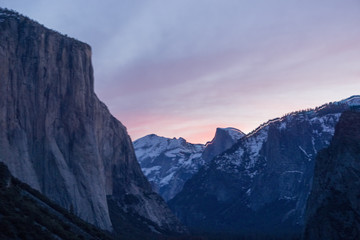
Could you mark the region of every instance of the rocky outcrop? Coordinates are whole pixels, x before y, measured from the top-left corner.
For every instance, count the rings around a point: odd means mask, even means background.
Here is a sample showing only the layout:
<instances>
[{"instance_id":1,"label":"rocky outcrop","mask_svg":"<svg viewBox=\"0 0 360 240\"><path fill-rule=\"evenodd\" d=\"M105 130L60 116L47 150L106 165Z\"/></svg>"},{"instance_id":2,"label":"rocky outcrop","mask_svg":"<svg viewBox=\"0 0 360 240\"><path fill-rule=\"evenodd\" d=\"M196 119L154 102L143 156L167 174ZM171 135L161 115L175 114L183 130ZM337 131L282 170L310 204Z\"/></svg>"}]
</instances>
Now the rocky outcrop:
<instances>
[{"instance_id":1,"label":"rocky outcrop","mask_svg":"<svg viewBox=\"0 0 360 240\"><path fill-rule=\"evenodd\" d=\"M304 239L340 239L360 239L360 207L359 203L360 195L360 111L343 112L336 129L334 136L329 147L320 152L316 158L316 162L312 189L307 206L306 214L307 216Z\"/></svg>"},{"instance_id":2,"label":"rocky outcrop","mask_svg":"<svg viewBox=\"0 0 360 240\"><path fill-rule=\"evenodd\" d=\"M185 139L181 138L178 139L174 138L173 139L162 137L152 134L139 139L134 142L135 153L140 164L143 172L150 182L155 190L167 201L171 199L182 190L184 183L194 175L198 170L212 159L216 155L228 149L244 135L240 130L233 128L218 128L213 140L205 145L188 143Z\"/></svg>"},{"instance_id":3,"label":"rocky outcrop","mask_svg":"<svg viewBox=\"0 0 360 240\"><path fill-rule=\"evenodd\" d=\"M89 45L52 31L27 18L1 8L0 16L0 161L5 162L14 176L25 182L65 208L73 209L74 213L83 219L109 231L113 228L109 214L107 198L112 200L122 207L126 207L126 211L132 211L149 220L166 231L179 231L183 230L162 199L152 192L150 185L142 173L135 156L131 140L124 126L112 116L105 105L99 101L94 92L93 68L91 62L91 49ZM128 205L126 199L130 195L137 200Z\"/></svg>"},{"instance_id":4,"label":"rocky outcrop","mask_svg":"<svg viewBox=\"0 0 360 240\"><path fill-rule=\"evenodd\" d=\"M211 161L214 157L220 154L231 147L241 138L246 135L241 131L237 129L229 127L230 128L217 128L216 131L215 135L212 141L207 143L202 155L202 158L207 162Z\"/></svg>"},{"instance_id":5,"label":"rocky outcrop","mask_svg":"<svg viewBox=\"0 0 360 240\"><path fill-rule=\"evenodd\" d=\"M189 180L185 184L182 191L168 203L179 218L194 231L217 232L231 232L239 235L260 237L262 233L265 239L279 236L287 238L300 237L304 224L304 214L307 200L311 187L311 181L314 171L314 160L317 152L328 146L333 135L335 127L342 112L360 103L360 96L355 96L343 101L325 105L312 110L295 112L278 119L271 120L241 139L232 148L216 157Z\"/></svg>"}]
</instances>

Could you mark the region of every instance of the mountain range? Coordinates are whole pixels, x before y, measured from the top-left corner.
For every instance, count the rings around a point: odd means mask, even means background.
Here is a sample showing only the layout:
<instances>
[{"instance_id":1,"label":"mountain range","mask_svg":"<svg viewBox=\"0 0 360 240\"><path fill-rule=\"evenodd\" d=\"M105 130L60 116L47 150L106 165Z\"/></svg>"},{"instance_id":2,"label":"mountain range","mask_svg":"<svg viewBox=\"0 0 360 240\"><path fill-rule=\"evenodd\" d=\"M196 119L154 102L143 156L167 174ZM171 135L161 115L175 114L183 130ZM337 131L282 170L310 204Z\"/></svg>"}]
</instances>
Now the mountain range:
<instances>
[{"instance_id":1,"label":"mountain range","mask_svg":"<svg viewBox=\"0 0 360 240\"><path fill-rule=\"evenodd\" d=\"M217 128L215 135L212 141L204 145L200 144L193 144L186 142L184 138L174 139L162 137L152 134L139 139L134 142L135 153L145 176L146 176L152 185L154 190L160 194L167 202L181 191L184 184L190 178L203 166L210 161L217 155L228 149L245 135L240 130L233 128Z\"/></svg>"},{"instance_id":2,"label":"mountain range","mask_svg":"<svg viewBox=\"0 0 360 240\"><path fill-rule=\"evenodd\" d=\"M342 113L360 105L360 96L353 96L344 100L323 105L314 109L294 112L279 118L268 121L247 135L241 134L232 141L226 142L224 137L219 137L224 133L223 129L218 129L216 135L212 141L205 146L188 144L184 139L170 139L149 135L134 142L135 151L143 171L156 190L168 201L171 208L183 223L196 233L225 234L264 238L275 237L287 238L300 237L305 225L305 211L312 184L314 173L315 159L319 151L329 146L337 124Z\"/></svg>"},{"instance_id":3,"label":"mountain range","mask_svg":"<svg viewBox=\"0 0 360 240\"><path fill-rule=\"evenodd\" d=\"M280 118L269 121L239 140L236 144L227 151L219 155L206 165L185 184L182 190L168 203L179 218L194 231L201 232L227 232L252 236L260 232L266 236L283 236L284 238L301 235L304 225L306 205L311 188L312 179L314 174L315 157L320 150L328 146L334 134L335 127L342 112L360 104L360 96L354 96L344 100L324 105L315 109L290 113Z\"/></svg>"},{"instance_id":4,"label":"mountain range","mask_svg":"<svg viewBox=\"0 0 360 240\"><path fill-rule=\"evenodd\" d=\"M290 113L278 119L270 120L242 138L230 149L216 157L202 168L189 180L185 184L182 191L175 196L169 203L176 215L191 229L196 232L221 232L239 234L250 236L263 234L265 238L273 236L281 236L285 238L300 236L304 226L306 205L311 188L316 156L319 151L328 146L334 134L335 127L342 112L360 105L360 96L354 96L341 101L327 104L314 109Z\"/></svg>"}]
</instances>

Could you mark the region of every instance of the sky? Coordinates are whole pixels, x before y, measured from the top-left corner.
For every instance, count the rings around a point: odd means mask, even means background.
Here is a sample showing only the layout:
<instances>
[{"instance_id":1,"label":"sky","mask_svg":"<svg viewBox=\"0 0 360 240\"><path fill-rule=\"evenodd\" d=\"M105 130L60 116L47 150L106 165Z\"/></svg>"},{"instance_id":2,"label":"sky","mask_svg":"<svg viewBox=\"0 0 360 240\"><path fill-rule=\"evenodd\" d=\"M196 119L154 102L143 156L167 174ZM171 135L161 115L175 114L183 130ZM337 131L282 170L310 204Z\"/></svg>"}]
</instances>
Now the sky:
<instances>
[{"instance_id":1,"label":"sky","mask_svg":"<svg viewBox=\"0 0 360 240\"><path fill-rule=\"evenodd\" d=\"M112 114L124 124L133 140L152 133L167 137L182 137L193 143L204 143L211 140L217 127L235 127L247 133L266 121L293 111L319 106L325 103L340 100L360 93L360 0L172 0L64 0L60 1L46 0L0 0L0 6L15 10L50 28L78 39L91 45L95 79L95 93L109 108Z\"/></svg>"}]
</instances>

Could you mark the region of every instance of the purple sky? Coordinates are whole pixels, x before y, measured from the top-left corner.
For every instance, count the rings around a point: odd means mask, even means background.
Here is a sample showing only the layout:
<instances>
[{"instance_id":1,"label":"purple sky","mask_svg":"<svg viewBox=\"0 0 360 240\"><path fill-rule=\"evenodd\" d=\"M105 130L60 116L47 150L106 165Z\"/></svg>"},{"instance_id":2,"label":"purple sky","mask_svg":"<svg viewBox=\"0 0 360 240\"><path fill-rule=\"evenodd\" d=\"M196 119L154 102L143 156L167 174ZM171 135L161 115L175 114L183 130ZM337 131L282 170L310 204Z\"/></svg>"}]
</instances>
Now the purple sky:
<instances>
[{"instance_id":1,"label":"purple sky","mask_svg":"<svg viewBox=\"0 0 360 240\"><path fill-rule=\"evenodd\" d=\"M189 141L204 143L212 138L216 127L235 127L247 133L269 119L281 116L288 112L317 106L327 102L339 100L360 93L360 0L354 0L171 0L102 0L63 0L59 1L43 0L0 0L0 6L16 10L51 28L90 44L93 50L93 62L95 74L95 90L101 100L105 102L113 114L126 126L133 140L151 133L169 137L183 137Z\"/></svg>"}]
</instances>

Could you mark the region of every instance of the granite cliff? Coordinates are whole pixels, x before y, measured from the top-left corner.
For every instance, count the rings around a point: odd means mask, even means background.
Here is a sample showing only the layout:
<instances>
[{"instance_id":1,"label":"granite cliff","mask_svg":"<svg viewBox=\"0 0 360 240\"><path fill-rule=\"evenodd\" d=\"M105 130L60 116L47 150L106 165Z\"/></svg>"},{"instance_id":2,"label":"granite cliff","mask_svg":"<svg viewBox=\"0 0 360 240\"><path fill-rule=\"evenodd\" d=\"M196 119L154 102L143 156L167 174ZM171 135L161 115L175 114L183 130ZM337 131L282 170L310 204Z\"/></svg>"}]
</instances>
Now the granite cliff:
<instances>
[{"instance_id":1,"label":"granite cliff","mask_svg":"<svg viewBox=\"0 0 360 240\"><path fill-rule=\"evenodd\" d=\"M204 162L209 162L215 157L231 147L240 139L246 135L241 131L235 128L230 127L228 128L217 128L215 134L214 138L209 142L206 144L206 148L204 150L202 154L202 158L206 161Z\"/></svg>"},{"instance_id":2,"label":"granite cliff","mask_svg":"<svg viewBox=\"0 0 360 240\"><path fill-rule=\"evenodd\" d=\"M109 202L116 213L130 213L145 219L157 227L157 231L180 232L184 230L161 198L153 192L149 183L142 173L134 152L132 142L124 126L112 116L107 108L97 97L94 92L93 68L91 62L91 49L89 45L50 30L27 18L11 11L0 9L0 157L0 161L6 163L13 175L42 193L66 209L72 209L74 213L83 219L104 229L113 230L116 221L113 213L109 212Z\"/></svg>"}]
</instances>

